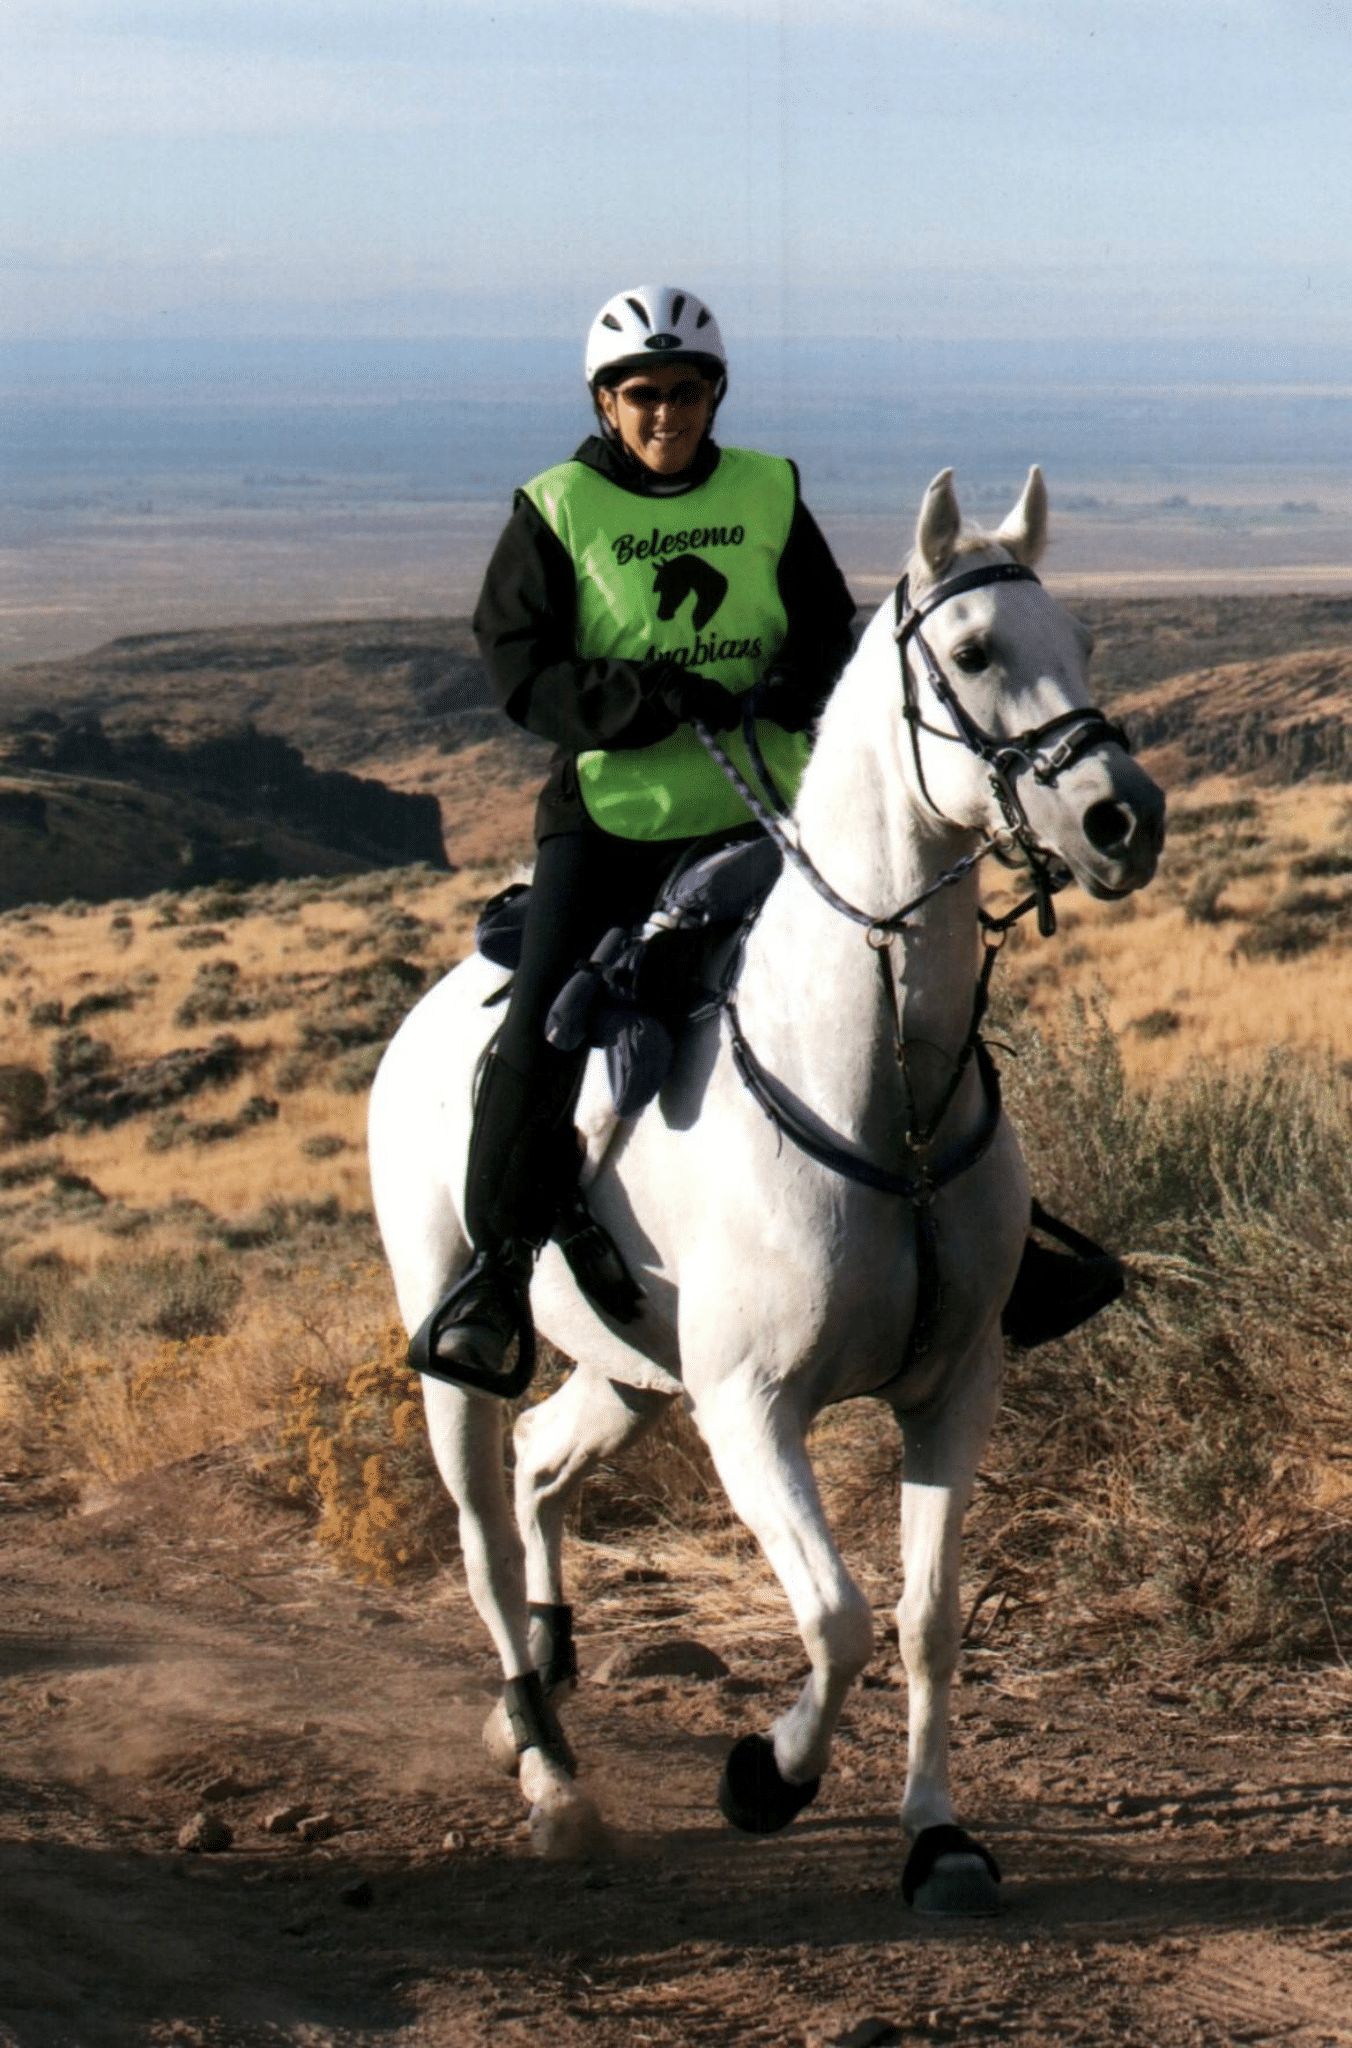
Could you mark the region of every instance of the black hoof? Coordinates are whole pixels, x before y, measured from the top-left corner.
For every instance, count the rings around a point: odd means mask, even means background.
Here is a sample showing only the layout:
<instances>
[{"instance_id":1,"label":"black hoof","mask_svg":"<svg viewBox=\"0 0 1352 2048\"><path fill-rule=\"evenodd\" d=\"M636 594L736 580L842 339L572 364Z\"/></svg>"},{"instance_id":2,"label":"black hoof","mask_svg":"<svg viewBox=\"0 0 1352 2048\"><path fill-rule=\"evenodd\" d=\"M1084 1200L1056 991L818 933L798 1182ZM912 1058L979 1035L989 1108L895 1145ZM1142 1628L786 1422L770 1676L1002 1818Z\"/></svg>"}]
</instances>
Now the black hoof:
<instances>
[{"instance_id":1,"label":"black hoof","mask_svg":"<svg viewBox=\"0 0 1352 2048\"><path fill-rule=\"evenodd\" d=\"M772 1742L761 1735L750 1735L739 1740L729 1753L718 1786L717 1803L725 1819L740 1830L754 1834L771 1834L782 1830L815 1798L820 1784L819 1777L800 1784L784 1780L776 1764Z\"/></svg>"},{"instance_id":2,"label":"black hoof","mask_svg":"<svg viewBox=\"0 0 1352 2048\"><path fill-rule=\"evenodd\" d=\"M1000 1911L1000 1873L992 1854L964 1830L949 1823L924 1829L916 1836L903 1871L902 1890L906 1903L919 1913L986 1918Z\"/></svg>"}]
</instances>

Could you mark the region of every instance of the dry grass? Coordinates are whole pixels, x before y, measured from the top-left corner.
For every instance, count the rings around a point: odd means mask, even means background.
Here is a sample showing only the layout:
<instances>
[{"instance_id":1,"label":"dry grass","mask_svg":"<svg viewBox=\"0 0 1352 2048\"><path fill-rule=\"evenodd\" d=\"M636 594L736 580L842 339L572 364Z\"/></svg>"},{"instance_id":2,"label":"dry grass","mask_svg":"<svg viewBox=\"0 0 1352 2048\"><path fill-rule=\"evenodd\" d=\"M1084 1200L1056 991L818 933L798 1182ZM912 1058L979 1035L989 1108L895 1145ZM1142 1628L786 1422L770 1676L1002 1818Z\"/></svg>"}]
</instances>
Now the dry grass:
<instances>
[{"instance_id":1,"label":"dry grass","mask_svg":"<svg viewBox=\"0 0 1352 2048\"><path fill-rule=\"evenodd\" d=\"M295 1433L304 1389L346 1383L388 1350L394 1310L370 1215L364 1156L364 1090L345 1083L354 1048L316 1037L315 1024L339 990L348 1024L363 1022L352 977L401 946L411 975L381 980L370 1009L371 1056L421 986L461 955L470 940L475 905L496 878L415 871L236 891L207 890L91 909L71 904L0 917L0 985L13 1068L45 1080L49 1111L56 1060L75 1006L116 988L132 1000L77 1019L119 1077L228 1029L245 1050L238 1077L104 1127L63 1123L0 1150L0 1401L11 1429L65 1468L116 1480L223 1443L247 1443L278 1485L294 1482L332 1527ZM232 959L244 1015L180 1022L206 960ZM181 943L199 933L220 933L206 948ZM262 1100L268 1113L249 1123L249 1104Z\"/></svg>"},{"instance_id":2,"label":"dry grass","mask_svg":"<svg viewBox=\"0 0 1352 2048\"><path fill-rule=\"evenodd\" d=\"M113 1068L121 1072L186 1046L205 1046L222 1030L240 1042L245 1058L238 1078L173 1105L187 1126L231 1124L256 1096L277 1104L276 1116L242 1128L225 1143L151 1148L149 1117L57 1135L63 1165L89 1178L109 1201L154 1214L177 1202L205 1202L218 1217L246 1216L260 1205L260 1192L365 1207L364 1071L352 1086L353 1049L317 1050L306 1042L332 988L350 1010L350 978L386 956L406 959L428 982L462 955L471 940L475 904L497 884L490 871L436 877L429 870L362 878L332 884L278 884L242 893L214 890L92 909L70 906L0 916L0 961L10 1063L48 1073L63 1025L45 1020L114 985L131 993L130 1005L84 1017L77 1027L104 1046ZM238 968L238 988L257 1013L178 1021L206 961L228 960ZM59 1219L23 1233L27 1253L66 1250L67 1230ZM398 1015L383 1009L373 1014L368 1064ZM342 1149L323 1159L304 1149L319 1134L339 1138ZM210 948L182 947L185 937L219 931ZM0 1191L0 1236L11 1200ZM392 997L407 1008L417 992Z\"/></svg>"},{"instance_id":3,"label":"dry grass","mask_svg":"<svg viewBox=\"0 0 1352 2048\"><path fill-rule=\"evenodd\" d=\"M1176 803L1168 863L1156 889L1125 908L1063 897L1062 937L1049 947L1021 941L1003 970L995 1036L1014 1042L1005 1077L1045 1200L1131 1255L1132 1300L1070 1343L1016 1361L973 1518L968 1595L973 1636L990 1642L1016 1626L1128 1641L1143 1618L1178 1660L1330 1653L1333 1635L1352 1642L1352 1491L1344 1450L1352 1429L1346 1338L1352 1275L1346 1062L1352 963L1338 911L1352 868L1347 790L1243 791L1213 783ZM223 1444L240 1445L258 1484L307 1508L320 1541L352 1570L378 1579L436 1566L454 1543L452 1520L430 1463L368 1211L363 1148L364 1073L400 1007L468 944L474 907L501 879L490 867L448 878L420 871L0 917L0 978L9 1066L47 1079L76 1004L96 999L74 1028L101 1043L118 1073L228 1031L244 1050L234 1079L105 1128L35 1127L0 1147L0 1404L11 1428L67 1469L117 1479ZM673 1576L726 1580L731 1628L749 1604L768 1633L787 1626L778 1590L724 1506L689 1424L675 1416L633 1457L587 1484L576 1530L599 1559L643 1532L644 1558ZM869 1596L890 1604L896 1551L897 1442L890 1417L867 1402L824 1416L814 1438L824 1489ZM1284 959L1237 943L1275 919L1315 920L1317 945ZM1100 1014L1067 1006L1107 988Z\"/></svg>"},{"instance_id":4,"label":"dry grass","mask_svg":"<svg viewBox=\"0 0 1352 2048\"><path fill-rule=\"evenodd\" d=\"M1328 918L1325 942L1297 957L1247 957L1235 948L1291 889L1310 887L1297 868L1317 850L1352 846L1347 819L1349 791L1338 784L1245 792L1253 819L1218 819L1192 831L1188 821L1235 802L1235 786L1213 780L1191 788L1171 803L1169 841L1159 878L1149 891L1120 905L1095 903L1072 889L1058 900L1060 932L1050 943L1023 932L1000 975L1009 1008L1043 1024L1056 1017L1071 994L1097 999L1121 1041L1131 1078L1149 1084L1180 1075L1198 1057L1228 1063L1260 1060L1272 1045L1352 1057L1352 931ZM1212 921L1188 915L1188 900L1203 873L1223 878L1219 917ZM1348 890L1345 878L1316 885L1339 897ZM1172 1011L1178 1023L1164 1030L1146 1021Z\"/></svg>"},{"instance_id":5,"label":"dry grass","mask_svg":"<svg viewBox=\"0 0 1352 2048\"><path fill-rule=\"evenodd\" d=\"M507 854L528 859L532 840L532 821L544 764L533 759L523 762L516 750L504 748L499 740L473 742L449 754L428 747L381 760L374 771L389 788L432 793L441 801L454 860L464 868L496 867Z\"/></svg>"}]
</instances>

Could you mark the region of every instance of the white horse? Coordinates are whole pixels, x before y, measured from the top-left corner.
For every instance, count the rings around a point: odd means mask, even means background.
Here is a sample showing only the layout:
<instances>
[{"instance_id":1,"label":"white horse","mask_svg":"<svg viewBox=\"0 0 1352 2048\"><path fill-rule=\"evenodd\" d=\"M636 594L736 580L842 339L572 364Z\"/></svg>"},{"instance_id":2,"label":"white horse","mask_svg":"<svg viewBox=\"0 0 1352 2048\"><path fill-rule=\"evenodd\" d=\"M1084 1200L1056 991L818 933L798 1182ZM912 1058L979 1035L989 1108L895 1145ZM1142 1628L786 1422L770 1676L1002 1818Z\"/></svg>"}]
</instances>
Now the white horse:
<instances>
[{"instance_id":1,"label":"white horse","mask_svg":"<svg viewBox=\"0 0 1352 2048\"><path fill-rule=\"evenodd\" d=\"M589 1145L587 1199L645 1291L639 1319L620 1326L580 1293L555 1246L542 1255L531 1294L537 1326L578 1364L562 1387L515 1422L515 1517L505 1490L502 1403L425 1377L423 1385L434 1456L457 1505L468 1586L510 1683L488 1726L518 1772L537 1836L563 1838L593 1816L547 1696L573 1675L560 1556L565 1504L586 1473L636 1438L677 1394L687 1402L730 1500L781 1580L811 1665L800 1695L765 1736L735 1746L719 1794L725 1815L755 1832L782 1827L816 1792L845 1693L873 1652L873 1613L839 1556L804 1446L811 1421L826 1405L876 1390L903 1427L901 1650L909 1686L909 1753L901 1820L912 1841L903 1890L929 1911L992 1911L999 1877L985 1851L955 1825L949 1785L949 1694L961 1636L959 1577L962 1520L997 1403L1001 1319L1030 1221L1026 1172L983 1054L973 1055L980 849L1022 850L1038 872L1062 866L1093 896L1119 897L1151 879L1163 837L1163 797L1086 695L1089 637L1031 574L1046 539L1046 492L1035 468L1014 511L994 535L963 530L949 471L928 487L899 605L880 608L828 703L791 823L793 838L863 918L844 916L790 860L748 938L733 1011L691 1027L661 1095L633 1121L617 1126L594 1058L578 1114ZM471 1256L461 1215L474 1069L499 1012L482 1006L502 975L475 955L426 995L395 1036L372 1088L370 1138L375 1203L405 1325L414 1332ZM910 1197L857 1178L859 1160L899 1171ZM733 1050L737 1035L769 1092L753 1095ZM899 932L876 929L909 904Z\"/></svg>"}]
</instances>

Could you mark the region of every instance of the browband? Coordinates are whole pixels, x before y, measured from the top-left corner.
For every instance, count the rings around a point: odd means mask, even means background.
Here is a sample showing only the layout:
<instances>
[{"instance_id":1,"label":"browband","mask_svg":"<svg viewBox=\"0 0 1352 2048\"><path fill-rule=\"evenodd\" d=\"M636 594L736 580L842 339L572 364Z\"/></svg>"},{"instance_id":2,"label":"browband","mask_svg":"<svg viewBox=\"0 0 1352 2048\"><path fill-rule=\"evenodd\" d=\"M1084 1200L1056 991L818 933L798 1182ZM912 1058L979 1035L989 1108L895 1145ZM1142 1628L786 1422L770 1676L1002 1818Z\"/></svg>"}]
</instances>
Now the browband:
<instances>
[{"instance_id":1,"label":"browband","mask_svg":"<svg viewBox=\"0 0 1352 2048\"><path fill-rule=\"evenodd\" d=\"M950 599L969 590L994 584L1023 580L1039 583L1039 579L1033 569L1011 562L967 571L933 588L919 605L911 605L907 578L903 576L895 592L898 623L893 632L900 647L933 610Z\"/></svg>"}]
</instances>

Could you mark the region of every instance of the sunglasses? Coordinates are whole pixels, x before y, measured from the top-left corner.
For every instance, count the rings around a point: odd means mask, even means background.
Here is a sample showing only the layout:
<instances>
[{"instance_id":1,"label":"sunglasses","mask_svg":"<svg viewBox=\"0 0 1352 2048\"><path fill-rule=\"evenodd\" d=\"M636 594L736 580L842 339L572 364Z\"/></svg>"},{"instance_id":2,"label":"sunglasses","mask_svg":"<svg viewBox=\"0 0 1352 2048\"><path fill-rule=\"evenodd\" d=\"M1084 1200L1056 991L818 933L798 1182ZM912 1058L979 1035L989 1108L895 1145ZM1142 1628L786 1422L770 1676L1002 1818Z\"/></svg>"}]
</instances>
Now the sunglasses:
<instances>
[{"instance_id":1,"label":"sunglasses","mask_svg":"<svg viewBox=\"0 0 1352 2048\"><path fill-rule=\"evenodd\" d=\"M677 382L664 390L650 383L627 384L616 388L616 396L637 410L652 410L663 404L668 404L683 408L695 405L707 396L710 388L706 380L698 378L689 378Z\"/></svg>"}]
</instances>

